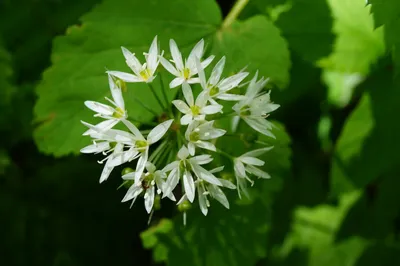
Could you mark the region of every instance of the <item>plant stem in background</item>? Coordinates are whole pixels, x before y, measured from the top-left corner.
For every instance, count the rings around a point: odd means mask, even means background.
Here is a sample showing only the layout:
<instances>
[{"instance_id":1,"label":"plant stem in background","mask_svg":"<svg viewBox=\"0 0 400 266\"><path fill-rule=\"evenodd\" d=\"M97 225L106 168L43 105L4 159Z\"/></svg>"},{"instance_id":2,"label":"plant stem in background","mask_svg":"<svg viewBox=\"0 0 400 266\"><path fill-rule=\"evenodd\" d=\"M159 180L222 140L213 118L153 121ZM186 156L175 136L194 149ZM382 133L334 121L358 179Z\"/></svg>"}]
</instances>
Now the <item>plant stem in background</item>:
<instances>
[{"instance_id":1,"label":"plant stem in background","mask_svg":"<svg viewBox=\"0 0 400 266\"><path fill-rule=\"evenodd\" d=\"M162 102L156 93L153 87L150 83L147 83L154 96L156 99L162 110L165 110L165 108Z\"/></svg>"},{"instance_id":2,"label":"plant stem in background","mask_svg":"<svg viewBox=\"0 0 400 266\"><path fill-rule=\"evenodd\" d=\"M250 0L238 0L234 5L226 17L222 24L222 27L220 28L224 29L228 28L237 18L249 1Z\"/></svg>"}]
</instances>

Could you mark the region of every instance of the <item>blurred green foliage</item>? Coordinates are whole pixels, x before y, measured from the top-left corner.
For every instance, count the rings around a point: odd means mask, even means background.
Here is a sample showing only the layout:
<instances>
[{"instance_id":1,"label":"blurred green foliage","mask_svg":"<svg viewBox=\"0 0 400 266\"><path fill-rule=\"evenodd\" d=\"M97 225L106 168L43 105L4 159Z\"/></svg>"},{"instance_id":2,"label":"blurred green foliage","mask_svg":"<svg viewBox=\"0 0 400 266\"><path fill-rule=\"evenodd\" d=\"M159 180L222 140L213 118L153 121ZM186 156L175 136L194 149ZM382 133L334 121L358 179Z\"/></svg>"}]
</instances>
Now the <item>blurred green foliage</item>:
<instances>
[{"instance_id":1,"label":"blurred green foliage","mask_svg":"<svg viewBox=\"0 0 400 266\"><path fill-rule=\"evenodd\" d=\"M2 0L0 4L0 161L0 264L8 266L31 265L260 265L339 266L400 265L400 155L400 138L396 115L400 105L400 38L397 31L400 25L400 3L395 0L354 0L251 0L230 27L222 27L225 18L231 9L234 1L198 0L116 0L16 0ZM250 199L235 200L236 192L228 194L232 206L228 211L214 202L206 218L195 207L188 211L188 225L182 226L182 215L173 204L166 204L154 214L151 224L147 225L147 216L140 203L129 209L129 205L119 203L125 191L118 190L120 174L116 170L105 185L98 185L98 176L101 170L94 157L78 156L79 149L88 141L80 136L84 129L79 120L91 121L91 113L84 109L83 100L99 100L108 94L105 69L126 69L119 46L125 46L140 55L157 34L163 48L168 54L167 41L173 37L185 54L201 37L207 41L207 53L227 57L227 72L235 72L247 65L249 70L271 78L272 99L282 107L271 116L277 126L276 140L258 138L275 146L265 157L267 170L273 177L269 180L258 180L250 192ZM141 86L130 84L127 93L132 117L151 122L155 117L135 103L143 100L158 113L157 104ZM221 143L228 153L239 154L257 146L247 139L233 140L226 136Z\"/></svg>"}]
</instances>

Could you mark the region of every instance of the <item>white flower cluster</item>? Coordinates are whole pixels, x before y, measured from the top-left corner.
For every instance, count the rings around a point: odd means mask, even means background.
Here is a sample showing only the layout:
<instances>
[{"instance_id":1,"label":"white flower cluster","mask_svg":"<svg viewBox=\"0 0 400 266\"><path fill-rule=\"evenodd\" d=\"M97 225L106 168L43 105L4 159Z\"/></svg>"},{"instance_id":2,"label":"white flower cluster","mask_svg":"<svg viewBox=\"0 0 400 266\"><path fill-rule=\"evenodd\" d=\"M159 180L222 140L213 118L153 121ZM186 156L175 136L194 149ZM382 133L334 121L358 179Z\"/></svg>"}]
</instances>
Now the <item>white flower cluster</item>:
<instances>
[{"instance_id":1,"label":"white flower cluster","mask_svg":"<svg viewBox=\"0 0 400 266\"><path fill-rule=\"evenodd\" d=\"M214 55L203 60L204 48L204 40L198 42L184 61L175 41L170 40L170 52L173 60L167 60L161 52L155 36L148 53L144 53L145 63L141 63L136 56L127 49L122 47L123 56L134 74L115 71L107 71L112 99L106 98L110 105L86 100L85 105L94 112L96 117L101 117L103 121L95 125L81 121L89 129L83 134L92 137L93 144L81 149L82 153L101 153L106 157L98 163L104 163L104 168L101 174L100 183L107 179L114 167L136 160L136 169L125 168L122 177L130 187L122 201L134 201L140 196L144 196L145 208L149 214L153 211L157 195L162 198L166 197L174 201L179 197L178 205L187 205L194 202L197 193L200 209L205 216L208 211L210 197L216 200L229 209L229 203L222 189L237 189L239 193L245 191L246 181L253 183L249 176L269 178L268 174L257 167L265 164L258 157L273 147L264 147L236 157L218 149L216 140L224 135L228 131L214 127L215 121L222 117L231 116L234 129L242 118L250 127L262 134L273 137L271 132L272 124L265 118L280 106L270 101L270 94L263 90L268 79L258 79L258 73L248 82L241 84L249 73L243 71L222 79L225 57L221 58L212 70L210 77L207 79L204 70L213 61ZM123 89L125 82L146 82L162 107L164 105L150 83L156 78L160 64L175 77L169 84L170 89L182 88L176 94L178 98L171 102L177 109L172 110L170 102L164 102L169 109L169 118L152 129L141 131L129 120L123 97ZM222 155L231 159L237 184L216 176L225 168L222 165L210 170L208 166L213 160L213 155ZM236 102L228 113L223 111L222 101L232 101ZM248 85L245 94L233 93L233 89ZM199 84L200 91L196 96L190 84ZM113 128L120 122L126 130L122 130Z\"/></svg>"}]
</instances>

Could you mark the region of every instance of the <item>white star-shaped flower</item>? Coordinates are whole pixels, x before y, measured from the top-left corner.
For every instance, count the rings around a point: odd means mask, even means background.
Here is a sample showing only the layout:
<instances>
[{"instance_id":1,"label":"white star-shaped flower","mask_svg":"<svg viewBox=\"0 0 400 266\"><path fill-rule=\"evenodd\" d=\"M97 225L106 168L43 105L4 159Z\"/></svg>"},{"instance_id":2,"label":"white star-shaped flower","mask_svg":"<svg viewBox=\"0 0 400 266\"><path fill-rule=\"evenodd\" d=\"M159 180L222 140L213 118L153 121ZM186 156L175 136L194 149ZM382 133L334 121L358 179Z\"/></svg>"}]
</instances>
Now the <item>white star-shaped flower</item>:
<instances>
[{"instance_id":1,"label":"white star-shaped flower","mask_svg":"<svg viewBox=\"0 0 400 266\"><path fill-rule=\"evenodd\" d=\"M125 144L117 140L123 137L126 137L127 132L112 129L102 132L98 127L82 121L83 124L89 127L90 136L93 138L93 144L85 147L80 150L81 153L92 153L96 154L101 153L107 156L102 160L98 162L102 164L105 160L106 162L100 177L100 183L108 179L109 176L115 166L120 165L115 163L114 162L115 158L121 155L123 151ZM137 153L132 155L135 157Z\"/></svg>"},{"instance_id":2,"label":"white star-shaped flower","mask_svg":"<svg viewBox=\"0 0 400 266\"><path fill-rule=\"evenodd\" d=\"M222 182L210 172L201 166L202 165L207 164L213 160L211 155L201 155L189 158L189 150L184 146L178 151L178 160L171 163L164 167L162 171L165 172L170 172L167 179L164 190L164 196L172 192L176 186L179 182L181 176L183 180L183 185L184 191L189 201L192 202L194 201L195 193L195 186L194 177L198 180L199 179L206 181L209 183L219 186L223 186ZM192 172L194 176L193 178Z\"/></svg>"},{"instance_id":3,"label":"white star-shaped flower","mask_svg":"<svg viewBox=\"0 0 400 266\"><path fill-rule=\"evenodd\" d=\"M269 80L262 78L257 82L257 73L251 81L248 87L245 95L245 99L238 102L233 106L233 110L237 113L238 117L235 117L234 124L238 124L237 123L241 117L247 124L255 130L267 136L274 137L271 131L273 124L265 119L268 117L269 113L279 108L281 106L270 101L270 92L260 92Z\"/></svg>"},{"instance_id":4,"label":"white star-shaped flower","mask_svg":"<svg viewBox=\"0 0 400 266\"><path fill-rule=\"evenodd\" d=\"M208 95L210 96L210 100L219 99L229 101L237 101L245 99L245 96L241 95L227 93L231 90L236 87L248 76L249 72L240 72L227 78L220 79L225 65L225 57L222 57L220 61L217 63L213 69L209 79L207 80L202 66L198 60L196 60L201 85L204 90L208 91Z\"/></svg>"},{"instance_id":5,"label":"white star-shaped flower","mask_svg":"<svg viewBox=\"0 0 400 266\"><path fill-rule=\"evenodd\" d=\"M112 77L109 74L108 76L109 85L113 100L106 97L105 99L109 101L113 106L108 105L93 101L86 101L84 102L87 107L95 112L96 112L95 117L100 117L107 120L101 122L95 126L99 131L105 131L115 126L118 122L127 119L127 111L125 110L125 106L122 94L121 88L117 86ZM94 132L90 129L83 134L88 135Z\"/></svg>"},{"instance_id":6,"label":"white star-shaped flower","mask_svg":"<svg viewBox=\"0 0 400 266\"><path fill-rule=\"evenodd\" d=\"M204 91L199 94L195 102L193 95L192 90L189 84L183 82L182 87L183 94L186 101L186 103L181 100L176 100L172 101L172 102L178 110L184 114L180 121L182 125L187 125L193 120L204 120L206 115L213 114L220 112L222 108L222 106L218 104L213 104L207 105L208 99L208 94Z\"/></svg>"},{"instance_id":7,"label":"white star-shaped flower","mask_svg":"<svg viewBox=\"0 0 400 266\"><path fill-rule=\"evenodd\" d=\"M138 182L134 181L134 182L128 190L126 194L122 200L122 202L133 200L132 204L134 203L137 197L145 190L144 198L145 202L145 208L148 213L150 213L153 207L154 203L155 193L160 194L165 183L166 175L163 171L157 170L155 166L151 163L147 161L146 166L147 172L142 174ZM135 180L136 172L131 172L121 177L125 180ZM171 192L168 196L171 200L176 201L174 196ZM155 190L157 186L157 191Z\"/></svg>"},{"instance_id":8,"label":"white star-shaped flower","mask_svg":"<svg viewBox=\"0 0 400 266\"><path fill-rule=\"evenodd\" d=\"M122 138L121 135L119 141L131 142L131 148L121 153L112 160L111 164L119 165L125 162L130 161L134 158L139 157L136 167L135 174L135 182L138 183L146 165L149 155L149 146L155 143L161 139L165 134L167 132L173 121L173 118L158 125L151 130L147 136L147 138L145 138L136 126L129 121L125 120L124 123L129 129L133 133L127 137L123 136ZM135 153L138 152L138 155Z\"/></svg>"},{"instance_id":9,"label":"white star-shaped flower","mask_svg":"<svg viewBox=\"0 0 400 266\"><path fill-rule=\"evenodd\" d=\"M216 147L210 140L216 139L216 138L220 137L226 133L226 130L218 129L213 127L214 121L200 122L202 121L192 121L187 128L185 133L185 137L188 142L188 148L190 155L194 156L195 152L195 147L197 147L213 151L216 151Z\"/></svg>"},{"instance_id":10,"label":"white star-shaped flower","mask_svg":"<svg viewBox=\"0 0 400 266\"><path fill-rule=\"evenodd\" d=\"M271 178L269 174L255 166L264 166L265 162L255 157L259 156L272 149L274 147L267 147L265 148L257 149L243 154L240 156L234 159L234 172L237 180L239 196L240 196L240 188L244 187L242 181L246 179L253 185L254 181L253 181L248 177L247 173L251 174L260 178L264 178L266 179Z\"/></svg>"},{"instance_id":11,"label":"white star-shaped flower","mask_svg":"<svg viewBox=\"0 0 400 266\"><path fill-rule=\"evenodd\" d=\"M153 81L155 77L155 73L160 62L159 57L159 51L157 41L157 35L153 41L150 47L148 54L144 53L146 60L145 64L141 64L139 60L136 58L135 54L130 52L129 50L124 47L121 47L124 56L126 60L127 65L130 67L134 74L127 73L118 71L107 71L107 73L119 78L126 82L144 82L149 83Z\"/></svg>"},{"instance_id":12,"label":"white star-shaped flower","mask_svg":"<svg viewBox=\"0 0 400 266\"><path fill-rule=\"evenodd\" d=\"M170 49L172 58L175 65L174 67L169 61L162 57L160 59L161 63L168 72L177 77L169 83L170 88L174 88L186 82L191 84L200 82L199 77L194 77L198 72L196 65L196 58L201 59L203 55L204 51L204 39L200 40L195 46L190 53L188 58L183 62L181 53L175 41L171 39L170 42ZM210 56L201 63L202 67L205 68L211 63L215 56Z\"/></svg>"}]
</instances>

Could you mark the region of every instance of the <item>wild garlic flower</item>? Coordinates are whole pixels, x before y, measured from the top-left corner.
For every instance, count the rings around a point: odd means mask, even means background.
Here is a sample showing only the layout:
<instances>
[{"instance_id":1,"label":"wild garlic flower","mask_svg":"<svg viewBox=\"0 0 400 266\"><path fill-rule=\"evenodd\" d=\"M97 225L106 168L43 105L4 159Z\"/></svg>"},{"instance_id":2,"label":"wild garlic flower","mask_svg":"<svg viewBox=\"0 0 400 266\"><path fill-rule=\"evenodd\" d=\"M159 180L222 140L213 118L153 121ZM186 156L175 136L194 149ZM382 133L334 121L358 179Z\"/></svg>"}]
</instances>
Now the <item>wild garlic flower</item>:
<instances>
[{"instance_id":1,"label":"wild garlic flower","mask_svg":"<svg viewBox=\"0 0 400 266\"><path fill-rule=\"evenodd\" d=\"M120 87L118 87L113 78L109 75L108 76L109 86L113 100L106 97L105 99L110 102L113 106L108 105L93 101L85 101L85 105L90 109L95 112L96 112L95 117L100 117L106 120L96 125L96 129L97 128L102 131L105 131L114 127L118 122L127 118L127 112L125 109L125 105L124 100L122 96L122 92ZM93 130L88 132L85 132L87 136Z\"/></svg>"},{"instance_id":2,"label":"wild garlic flower","mask_svg":"<svg viewBox=\"0 0 400 266\"><path fill-rule=\"evenodd\" d=\"M132 154L132 150L137 151L139 155L135 173L135 182L138 183L140 179L146 165L149 155L149 146L155 143L161 139L167 131L171 125L173 120L172 119L164 122L158 125L152 129L146 139L142 134L138 128L132 123L129 121L124 121L124 123L132 133L131 140L134 145L132 145L133 149L129 149L129 150L121 154L121 158L125 158L120 161L118 160L119 158L112 160L119 165L122 161L133 159L126 155L126 153Z\"/></svg>"},{"instance_id":3,"label":"wild garlic flower","mask_svg":"<svg viewBox=\"0 0 400 266\"><path fill-rule=\"evenodd\" d=\"M213 151L217 151L215 145L210 141L219 137L220 137L226 133L226 130L221 129L217 129L213 127L214 121L194 121L189 124L185 133L185 137L188 142L188 150L192 157L195 153L195 148L197 147Z\"/></svg>"},{"instance_id":4,"label":"wild garlic flower","mask_svg":"<svg viewBox=\"0 0 400 266\"><path fill-rule=\"evenodd\" d=\"M239 85L248 75L248 72L240 72L227 78L220 79L225 65L225 57L222 57L220 61L216 64L211 73L210 77L207 82L204 69L198 60L196 65L198 70L200 81L203 90L207 91L209 96L210 96L210 100L214 100L214 98L222 100L231 101L235 101L244 100L246 96L235 94L229 94L228 92Z\"/></svg>"},{"instance_id":5,"label":"wild garlic flower","mask_svg":"<svg viewBox=\"0 0 400 266\"><path fill-rule=\"evenodd\" d=\"M159 170L156 170L156 167L151 163L147 161L146 166L147 172L142 174L137 183L136 180L136 173L132 172L122 176L123 180L133 180L134 182L130 187L121 202L132 200L132 205L138 196L144 191L145 206L146 212L150 213L152 209L154 204L154 200L156 193L161 194L162 189L165 183L166 175L165 173ZM176 200L173 194L171 192L168 196L171 200L175 201Z\"/></svg>"},{"instance_id":6,"label":"wild garlic flower","mask_svg":"<svg viewBox=\"0 0 400 266\"><path fill-rule=\"evenodd\" d=\"M249 178L247 174L248 173L257 177L267 179L271 176L266 172L256 167L257 166L262 166L266 163L260 159L256 158L257 157L272 149L274 147L265 147L267 148L262 148L245 153L238 157L234 159L234 172L237 179L248 180L253 186L254 181ZM240 190L238 190L239 194L240 196ZM237 183L242 183L238 181Z\"/></svg>"},{"instance_id":7,"label":"wild garlic flower","mask_svg":"<svg viewBox=\"0 0 400 266\"><path fill-rule=\"evenodd\" d=\"M96 154L101 153L106 156L103 160L97 162L101 164L105 163L103 170L101 174L99 182L101 183L108 179L109 176L115 166L118 166L118 164L113 163L113 160L123 152L124 144L116 140L116 135L125 135L126 132L111 129L103 133L101 131L98 127L82 121L82 123L88 127L91 131L90 135L93 139L93 144L85 147L80 150L81 153L92 153Z\"/></svg>"},{"instance_id":8,"label":"wild garlic flower","mask_svg":"<svg viewBox=\"0 0 400 266\"><path fill-rule=\"evenodd\" d=\"M198 73L196 65L196 58L200 59L203 57L204 49L204 39L200 40L195 46L190 53L188 58L183 63L182 55L175 41L171 39L170 42L170 49L172 58L175 65L174 67L169 61L162 57L160 59L162 64L166 70L177 77L171 81L169 85L170 88L174 88L179 86L186 82L190 84L201 82L198 77L192 77ZM210 56L201 63L202 67L205 68L211 63L215 56Z\"/></svg>"},{"instance_id":9,"label":"wild garlic flower","mask_svg":"<svg viewBox=\"0 0 400 266\"><path fill-rule=\"evenodd\" d=\"M130 67L134 74L127 73L118 71L107 71L107 73L116 77L126 82L142 82L149 83L153 81L155 77L155 73L160 62L159 57L160 56L157 41L157 35L153 41L150 47L148 54L144 54L147 62L142 65L136 57L134 53L132 53L127 49L125 47L121 47L124 56L126 60L127 65Z\"/></svg>"},{"instance_id":10,"label":"wild garlic flower","mask_svg":"<svg viewBox=\"0 0 400 266\"><path fill-rule=\"evenodd\" d=\"M264 147L239 155L234 147L229 153L225 141L219 141L227 136L226 124L222 118L234 115L236 123L242 118L253 130L272 137L271 131L273 124L265 118L280 106L271 102L270 93L263 90L268 79L258 79L257 72L250 82L245 81L249 73L243 71L225 78L223 74L227 59L223 56L213 68L208 78L205 69L214 60L212 55L203 60L204 48L204 40L199 41L184 60L175 42L170 39L170 47L173 65L164 58L155 37L145 57L146 62L142 65L133 53L122 47L125 59L133 74L116 71L107 71L112 100L106 98L111 105L86 100L85 105L96 113L95 117L100 117L104 120L94 125L81 121L88 129L82 134L91 138L92 143L81 149L82 153L102 154L106 157L98 163L105 163L100 178L100 183L108 179L114 168L131 164L129 168L124 168L122 177L126 184L131 184L121 202L132 201L143 197L146 213L152 213L155 209L155 200L158 194L161 199L167 199L174 201L179 197L177 209L183 213L186 222L186 213L197 199L199 208L204 215L208 214L213 199L227 208L231 207L228 198L224 193L225 189L236 189L241 194L249 195L247 188L249 183L253 185L252 177L269 178L269 174L262 169L264 161L258 158L272 147ZM166 89L160 84L160 89L148 84L156 101L139 103L154 114L153 120L135 121L127 115L122 88L124 81L133 83L142 82L149 83L154 80L159 63L170 73L170 88L180 87L174 99L170 99ZM232 89L243 86L248 83L244 96L237 91L233 94ZM221 170L233 172L235 180L220 177L229 175L221 174ZM229 168L222 166L212 168L229 159L233 166ZM223 101L237 101L230 111L225 109L230 105ZM228 136L235 137L240 142L241 137L234 132ZM135 106L130 106L130 112L135 112ZM157 102L160 108L152 106L153 102ZM161 71L158 75L166 74ZM119 122L118 129L114 128Z\"/></svg>"},{"instance_id":11,"label":"wild garlic flower","mask_svg":"<svg viewBox=\"0 0 400 266\"><path fill-rule=\"evenodd\" d=\"M195 195L195 188L194 179L192 173L193 173L196 179L200 179L219 186L223 186L220 180L207 170L200 165L209 164L213 159L210 155L201 155L189 158L189 151L184 145L179 151L177 155L179 160L173 162L164 167L163 172L170 172L165 187L164 193L167 195L175 188L178 183L180 178L182 177L183 183L183 187L189 201L193 202Z\"/></svg>"},{"instance_id":12,"label":"wild garlic flower","mask_svg":"<svg viewBox=\"0 0 400 266\"><path fill-rule=\"evenodd\" d=\"M258 74L257 72L254 77L251 81L247 89L244 99L239 101L233 106L233 110L237 113L238 117L243 119L249 126L260 133L274 138L274 136L271 132L272 127L272 123L265 119L268 117L269 113L279 108L280 105L272 103L270 100L270 92L260 92L265 86L268 81L268 79L261 78L258 82L257 80Z\"/></svg>"},{"instance_id":13,"label":"wild garlic flower","mask_svg":"<svg viewBox=\"0 0 400 266\"><path fill-rule=\"evenodd\" d=\"M177 100L171 101L179 111L184 114L180 121L182 125L187 125L193 121L191 120L204 120L206 115L214 114L220 112L223 106L217 104L213 104L207 105L208 100L208 96L206 92L201 92L196 99L196 101L194 101L193 93L191 87L186 83L182 83L182 89L183 93L186 103L181 100Z\"/></svg>"}]
</instances>

